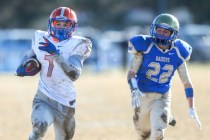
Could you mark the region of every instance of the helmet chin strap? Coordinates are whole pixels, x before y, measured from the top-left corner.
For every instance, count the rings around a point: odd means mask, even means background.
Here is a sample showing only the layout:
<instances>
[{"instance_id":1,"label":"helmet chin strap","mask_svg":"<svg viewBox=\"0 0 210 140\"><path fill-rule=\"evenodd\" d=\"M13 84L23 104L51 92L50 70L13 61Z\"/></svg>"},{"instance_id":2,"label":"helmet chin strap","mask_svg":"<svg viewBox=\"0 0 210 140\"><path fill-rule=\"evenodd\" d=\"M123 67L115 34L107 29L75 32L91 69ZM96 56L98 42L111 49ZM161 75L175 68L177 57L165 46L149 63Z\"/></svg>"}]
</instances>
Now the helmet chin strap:
<instances>
[{"instance_id":1,"label":"helmet chin strap","mask_svg":"<svg viewBox=\"0 0 210 140\"><path fill-rule=\"evenodd\" d=\"M161 35L158 35L156 33L153 37L153 41L158 45L166 46L170 46L172 42L172 40L170 40L170 37L166 38L165 37L161 37Z\"/></svg>"}]
</instances>

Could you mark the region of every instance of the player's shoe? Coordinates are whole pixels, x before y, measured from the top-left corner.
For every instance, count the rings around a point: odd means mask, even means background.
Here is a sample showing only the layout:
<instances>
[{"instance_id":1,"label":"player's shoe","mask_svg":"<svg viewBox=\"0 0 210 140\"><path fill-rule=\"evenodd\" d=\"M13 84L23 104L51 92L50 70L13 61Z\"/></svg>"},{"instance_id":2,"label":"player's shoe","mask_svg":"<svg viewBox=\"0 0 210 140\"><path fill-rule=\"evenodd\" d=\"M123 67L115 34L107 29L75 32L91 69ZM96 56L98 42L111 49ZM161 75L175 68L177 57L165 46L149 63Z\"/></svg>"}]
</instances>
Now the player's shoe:
<instances>
[{"instance_id":1,"label":"player's shoe","mask_svg":"<svg viewBox=\"0 0 210 140\"><path fill-rule=\"evenodd\" d=\"M169 125L174 126L176 125L176 119L172 116L171 116L169 121Z\"/></svg>"}]
</instances>

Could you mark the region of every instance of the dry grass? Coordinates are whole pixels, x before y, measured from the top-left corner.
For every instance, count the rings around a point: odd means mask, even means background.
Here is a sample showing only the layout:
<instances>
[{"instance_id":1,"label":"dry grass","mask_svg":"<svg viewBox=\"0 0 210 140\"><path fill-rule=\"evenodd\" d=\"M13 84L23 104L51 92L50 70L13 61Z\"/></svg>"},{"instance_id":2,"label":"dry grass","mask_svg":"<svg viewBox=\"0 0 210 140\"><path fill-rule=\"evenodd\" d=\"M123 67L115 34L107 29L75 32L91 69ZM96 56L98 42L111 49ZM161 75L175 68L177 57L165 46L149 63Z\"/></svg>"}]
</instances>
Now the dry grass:
<instances>
[{"instance_id":1,"label":"dry grass","mask_svg":"<svg viewBox=\"0 0 210 140\"><path fill-rule=\"evenodd\" d=\"M80 79L75 84L78 92L77 99L76 122L76 130L74 138L76 140L135 140L136 138L134 129L132 123L132 109L130 103L130 98L128 86L126 80L126 72L118 71L112 71L95 74L91 73L83 73ZM210 87L208 83L210 83L210 65L194 65L189 66L190 75L191 75L195 90L197 111L203 126L202 132L198 130L193 120L188 117L188 112L187 102L185 98L183 87L179 79L177 73L173 79L172 111L178 122L174 128L169 126L166 132L166 140L208 140L210 128L210 113L209 109L210 105L209 97ZM0 74L0 108L1 112L0 119L0 140L26 140L31 130L30 117L32 100L37 87L38 77L30 77L20 78L10 74ZM50 127L45 137L45 140L53 140L54 136L53 127Z\"/></svg>"}]
</instances>

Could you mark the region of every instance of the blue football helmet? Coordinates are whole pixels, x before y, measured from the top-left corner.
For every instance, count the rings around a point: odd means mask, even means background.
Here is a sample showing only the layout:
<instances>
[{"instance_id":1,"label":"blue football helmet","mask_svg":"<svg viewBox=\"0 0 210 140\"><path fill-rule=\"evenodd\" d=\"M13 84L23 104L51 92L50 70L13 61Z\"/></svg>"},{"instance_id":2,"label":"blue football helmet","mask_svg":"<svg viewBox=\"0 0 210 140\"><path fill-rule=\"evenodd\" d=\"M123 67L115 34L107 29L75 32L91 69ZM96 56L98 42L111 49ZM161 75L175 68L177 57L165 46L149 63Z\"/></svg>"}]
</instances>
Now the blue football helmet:
<instances>
[{"instance_id":1,"label":"blue football helmet","mask_svg":"<svg viewBox=\"0 0 210 140\"><path fill-rule=\"evenodd\" d=\"M48 31L51 36L59 40L60 41L62 41L71 37L73 32L74 32L77 26L77 19L76 15L74 11L67 7L60 7L56 9L51 13L51 14L48 25ZM63 21L68 23L69 27L67 28L56 28L55 26L57 21Z\"/></svg>"},{"instance_id":2,"label":"blue football helmet","mask_svg":"<svg viewBox=\"0 0 210 140\"><path fill-rule=\"evenodd\" d=\"M154 42L159 45L170 46L174 40L175 40L179 31L179 24L178 19L174 16L170 14L161 14L157 16L154 20L151 26L150 30L150 34L152 37ZM167 30L171 31L171 35L167 37L156 33L156 29L158 28L163 28Z\"/></svg>"}]
</instances>

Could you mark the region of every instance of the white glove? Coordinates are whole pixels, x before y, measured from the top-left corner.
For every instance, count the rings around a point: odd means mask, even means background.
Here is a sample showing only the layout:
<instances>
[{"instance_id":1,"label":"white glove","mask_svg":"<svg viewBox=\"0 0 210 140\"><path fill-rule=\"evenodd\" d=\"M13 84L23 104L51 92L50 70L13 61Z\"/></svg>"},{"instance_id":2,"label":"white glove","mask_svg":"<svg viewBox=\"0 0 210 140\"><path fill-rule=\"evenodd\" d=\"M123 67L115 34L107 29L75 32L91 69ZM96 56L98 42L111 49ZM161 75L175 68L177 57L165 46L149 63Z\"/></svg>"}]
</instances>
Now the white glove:
<instances>
[{"instance_id":1,"label":"white glove","mask_svg":"<svg viewBox=\"0 0 210 140\"><path fill-rule=\"evenodd\" d=\"M132 91L132 107L134 108L138 108L140 105L140 96L143 96L143 94L140 90L136 89Z\"/></svg>"},{"instance_id":2,"label":"white glove","mask_svg":"<svg viewBox=\"0 0 210 140\"><path fill-rule=\"evenodd\" d=\"M189 108L189 116L194 119L196 123L200 130L201 130L201 127L202 129L201 123L199 119L195 108Z\"/></svg>"}]
</instances>

